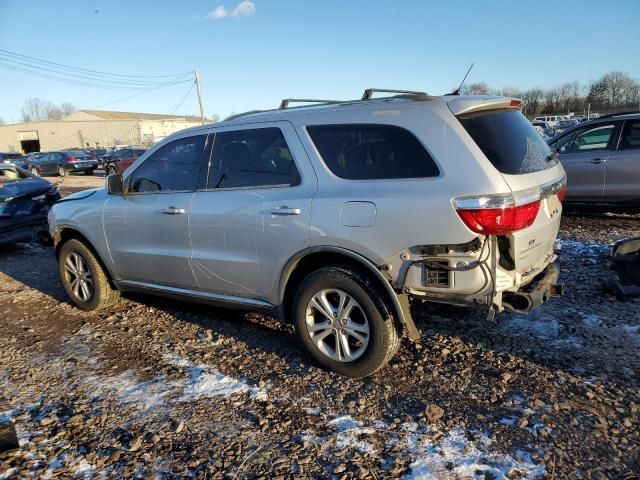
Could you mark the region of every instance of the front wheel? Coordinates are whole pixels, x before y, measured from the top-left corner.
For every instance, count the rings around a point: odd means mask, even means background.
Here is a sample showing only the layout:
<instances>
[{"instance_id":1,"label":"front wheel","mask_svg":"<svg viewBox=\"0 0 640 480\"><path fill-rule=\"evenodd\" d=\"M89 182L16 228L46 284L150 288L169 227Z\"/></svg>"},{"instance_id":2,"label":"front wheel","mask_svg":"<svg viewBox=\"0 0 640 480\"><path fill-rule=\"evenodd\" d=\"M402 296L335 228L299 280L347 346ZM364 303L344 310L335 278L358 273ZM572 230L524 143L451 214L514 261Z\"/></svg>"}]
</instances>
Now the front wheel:
<instances>
[{"instance_id":1,"label":"front wheel","mask_svg":"<svg viewBox=\"0 0 640 480\"><path fill-rule=\"evenodd\" d=\"M84 170L84 174L87 175L92 175L93 173L93 169L89 169L91 170Z\"/></svg>"},{"instance_id":2,"label":"front wheel","mask_svg":"<svg viewBox=\"0 0 640 480\"><path fill-rule=\"evenodd\" d=\"M35 167L31 167L30 172L32 175L36 176L40 176L38 169Z\"/></svg>"},{"instance_id":3,"label":"front wheel","mask_svg":"<svg viewBox=\"0 0 640 480\"><path fill-rule=\"evenodd\" d=\"M104 309L116 303L120 295L119 291L111 287L106 273L92 251L84 244L78 240L72 239L62 245L58 255L59 274L66 292L69 297L76 306L83 310L90 311Z\"/></svg>"},{"instance_id":4,"label":"front wheel","mask_svg":"<svg viewBox=\"0 0 640 480\"><path fill-rule=\"evenodd\" d=\"M299 287L294 303L295 324L298 335L304 346L319 363L339 373L352 377L364 377L374 373L385 365L397 352L400 342L400 333L396 324L382 300L383 294L374 282L349 267L330 266L317 270L306 277Z\"/></svg>"},{"instance_id":5,"label":"front wheel","mask_svg":"<svg viewBox=\"0 0 640 480\"><path fill-rule=\"evenodd\" d=\"M107 174L109 174L109 175L117 173L117 170L115 166L116 165L111 165L107 165L106 170L107 168Z\"/></svg>"},{"instance_id":6,"label":"front wheel","mask_svg":"<svg viewBox=\"0 0 640 480\"><path fill-rule=\"evenodd\" d=\"M64 168L65 167L59 166L58 165L57 172L60 177L64 177L66 174L66 172Z\"/></svg>"}]
</instances>

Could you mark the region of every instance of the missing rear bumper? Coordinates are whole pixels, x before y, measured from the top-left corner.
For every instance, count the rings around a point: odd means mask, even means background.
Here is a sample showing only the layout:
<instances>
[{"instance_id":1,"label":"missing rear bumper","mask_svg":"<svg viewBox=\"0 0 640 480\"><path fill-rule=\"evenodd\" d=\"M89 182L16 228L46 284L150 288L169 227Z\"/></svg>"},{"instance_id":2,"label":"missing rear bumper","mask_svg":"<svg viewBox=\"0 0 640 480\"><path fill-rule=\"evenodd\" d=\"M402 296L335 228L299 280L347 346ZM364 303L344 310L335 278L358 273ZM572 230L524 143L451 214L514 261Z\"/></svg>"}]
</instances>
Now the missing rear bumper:
<instances>
[{"instance_id":1,"label":"missing rear bumper","mask_svg":"<svg viewBox=\"0 0 640 480\"><path fill-rule=\"evenodd\" d=\"M559 282L560 271L559 262L556 261L551 263L528 285L523 289L516 292L504 292L502 298L502 303L505 308L521 313L526 313L548 301L550 298L560 296L564 294L564 287L563 283Z\"/></svg>"}]
</instances>

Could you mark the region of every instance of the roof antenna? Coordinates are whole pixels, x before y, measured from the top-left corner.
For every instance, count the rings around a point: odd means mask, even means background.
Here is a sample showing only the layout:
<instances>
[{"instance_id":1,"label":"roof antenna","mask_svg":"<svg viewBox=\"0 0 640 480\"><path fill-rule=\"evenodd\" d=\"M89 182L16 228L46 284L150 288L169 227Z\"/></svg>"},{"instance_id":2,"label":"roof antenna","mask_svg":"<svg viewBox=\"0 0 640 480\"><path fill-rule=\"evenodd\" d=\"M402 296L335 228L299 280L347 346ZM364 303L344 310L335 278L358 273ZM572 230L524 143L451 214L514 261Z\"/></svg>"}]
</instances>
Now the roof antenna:
<instances>
[{"instance_id":1,"label":"roof antenna","mask_svg":"<svg viewBox=\"0 0 640 480\"><path fill-rule=\"evenodd\" d=\"M452 92L445 95L460 95L460 91L464 83L468 76L474 65L474 63L473 62L470 66L458 88Z\"/></svg>"}]
</instances>

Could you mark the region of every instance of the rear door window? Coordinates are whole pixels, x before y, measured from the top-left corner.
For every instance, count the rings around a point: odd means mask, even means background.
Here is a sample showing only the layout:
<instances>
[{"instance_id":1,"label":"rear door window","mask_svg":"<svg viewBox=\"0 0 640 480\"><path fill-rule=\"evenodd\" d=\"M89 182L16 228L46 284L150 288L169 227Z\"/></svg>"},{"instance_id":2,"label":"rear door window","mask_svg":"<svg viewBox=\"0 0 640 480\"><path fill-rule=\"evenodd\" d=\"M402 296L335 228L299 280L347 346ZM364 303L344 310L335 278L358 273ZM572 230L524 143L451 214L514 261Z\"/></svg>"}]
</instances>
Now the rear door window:
<instances>
[{"instance_id":1,"label":"rear door window","mask_svg":"<svg viewBox=\"0 0 640 480\"><path fill-rule=\"evenodd\" d=\"M369 124L342 124L340 125L324 125L308 126L307 131L326 166L333 174L343 179L356 180L415 178L435 177L439 175L439 168L425 148L412 133L403 128L391 125Z\"/></svg>"},{"instance_id":2,"label":"rear door window","mask_svg":"<svg viewBox=\"0 0 640 480\"><path fill-rule=\"evenodd\" d=\"M625 122L624 128L621 137L619 149L622 150L636 150L640 149L640 119L635 121L629 121Z\"/></svg>"},{"instance_id":3,"label":"rear door window","mask_svg":"<svg viewBox=\"0 0 640 480\"><path fill-rule=\"evenodd\" d=\"M213 154L214 161L208 177L208 188L245 188L252 187L256 188L282 186L293 186L300 183L300 177L292 155L281 130L276 127L222 132L215 135Z\"/></svg>"},{"instance_id":4,"label":"rear door window","mask_svg":"<svg viewBox=\"0 0 640 480\"><path fill-rule=\"evenodd\" d=\"M549 147L522 113L516 110L494 110L473 113L457 117L462 125L495 168L502 173L515 175L532 173L544 170L555 166L558 162Z\"/></svg>"}]
</instances>

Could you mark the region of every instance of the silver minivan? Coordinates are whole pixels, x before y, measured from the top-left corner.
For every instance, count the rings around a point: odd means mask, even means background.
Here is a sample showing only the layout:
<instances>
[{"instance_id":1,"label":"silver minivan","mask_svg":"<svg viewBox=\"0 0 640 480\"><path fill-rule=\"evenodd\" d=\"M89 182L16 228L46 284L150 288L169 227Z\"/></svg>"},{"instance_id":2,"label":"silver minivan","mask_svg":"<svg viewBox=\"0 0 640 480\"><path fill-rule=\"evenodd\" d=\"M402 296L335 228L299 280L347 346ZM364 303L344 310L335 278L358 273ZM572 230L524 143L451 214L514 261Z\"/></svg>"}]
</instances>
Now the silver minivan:
<instances>
[{"instance_id":1,"label":"silver minivan","mask_svg":"<svg viewBox=\"0 0 640 480\"><path fill-rule=\"evenodd\" d=\"M416 340L420 334L411 316L410 299L487 309L489 318L505 308L526 312L561 292L554 245L559 227L565 183L564 170L550 149L520 112L521 100L489 96L433 96L412 92L374 100L370 89L361 100L291 107L288 99L277 110L247 113L228 120L178 132L148 150L125 173L108 176L105 188L77 193L54 205L49 218L63 286L71 299L81 309L93 310L112 306L122 291L134 291L267 312L294 324L303 345L320 364L350 376L368 376L386 364L397 351L403 331Z\"/></svg>"}]
</instances>

